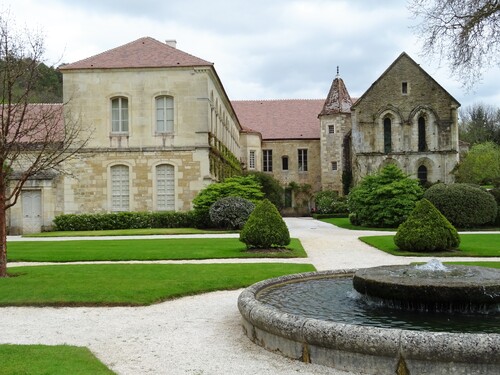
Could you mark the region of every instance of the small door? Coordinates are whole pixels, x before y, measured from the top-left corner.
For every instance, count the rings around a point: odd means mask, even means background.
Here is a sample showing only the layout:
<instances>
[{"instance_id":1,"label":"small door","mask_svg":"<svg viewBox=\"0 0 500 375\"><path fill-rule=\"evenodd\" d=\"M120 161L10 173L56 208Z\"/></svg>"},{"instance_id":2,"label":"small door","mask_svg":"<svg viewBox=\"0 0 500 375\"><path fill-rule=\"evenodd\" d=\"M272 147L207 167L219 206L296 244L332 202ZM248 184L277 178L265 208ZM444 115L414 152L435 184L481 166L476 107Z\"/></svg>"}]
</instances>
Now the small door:
<instances>
[{"instance_id":1,"label":"small door","mask_svg":"<svg viewBox=\"0 0 500 375\"><path fill-rule=\"evenodd\" d=\"M33 233L37 233L41 231L42 222L41 209L41 190L28 190L22 192L22 196L23 224L23 234Z\"/></svg>"}]
</instances>

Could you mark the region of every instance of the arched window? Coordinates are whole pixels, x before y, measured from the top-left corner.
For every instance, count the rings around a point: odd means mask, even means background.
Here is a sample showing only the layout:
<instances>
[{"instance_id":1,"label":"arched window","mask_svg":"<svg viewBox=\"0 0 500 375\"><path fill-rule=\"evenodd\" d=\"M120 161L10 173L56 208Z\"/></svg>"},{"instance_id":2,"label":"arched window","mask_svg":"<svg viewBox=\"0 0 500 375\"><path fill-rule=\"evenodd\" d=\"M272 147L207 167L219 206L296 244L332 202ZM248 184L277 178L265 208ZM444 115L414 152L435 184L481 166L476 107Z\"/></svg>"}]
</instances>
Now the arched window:
<instances>
[{"instance_id":1,"label":"arched window","mask_svg":"<svg viewBox=\"0 0 500 375\"><path fill-rule=\"evenodd\" d=\"M426 137L426 123L425 118L421 116L418 120L418 152L422 152L427 150Z\"/></svg>"},{"instance_id":2,"label":"arched window","mask_svg":"<svg viewBox=\"0 0 500 375\"><path fill-rule=\"evenodd\" d=\"M174 166L167 164L161 164L156 167L156 194L157 210L162 211L175 211L175 175Z\"/></svg>"},{"instance_id":3,"label":"arched window","mask_svg":"<svg viewBox=\"0 0 500 375\"><path fill-rule=\"evenodd\" d=\"M161 96L156 98L156 133L173 133L174 129L174 102L173 97L169 96Z\"/></svg>"},{"instance_id":4,"label":"arched window","mask_svg":"<svg viewBox=\"0 0 500 375\"><path fill-rule=\"evenodd\" d=\"M391 135L392 129L392 123L390 118L386 117L384 120L384 153L387 154L391 152L392 150L392 133Z\"/></svg>"},{"instance_id":5,"label":"arched window","mask_svg":"<svg viewBox=\"0 0 500 375\"><path fill-rule=\"evenodd\" d=\"M111 211L129 211L129 167L125 165L115 165L110 168L111 192Z\"/></svg>"},{"instance_id":6,"label":"arched window","mask_svg":"<svg viewBox=\"0 0 500 375\"><path fill-rule=\"evenodd\" d=\"M420 181L421 184L423 184L427 183L428 180L427 179L428 171L426 166L422 165L418 168L417 176Z\"/></svg>"},{"instance_id":7,"label":"arched window","mask_svg":"<svg viewBox=\"0 0 500 375\"><path fill-rule=\"evenodd\" d=\"M119 97L111 99L112 121L112 133L128 133L129 129L128 99L124 97Z\"/></svg>"}]
</instances>

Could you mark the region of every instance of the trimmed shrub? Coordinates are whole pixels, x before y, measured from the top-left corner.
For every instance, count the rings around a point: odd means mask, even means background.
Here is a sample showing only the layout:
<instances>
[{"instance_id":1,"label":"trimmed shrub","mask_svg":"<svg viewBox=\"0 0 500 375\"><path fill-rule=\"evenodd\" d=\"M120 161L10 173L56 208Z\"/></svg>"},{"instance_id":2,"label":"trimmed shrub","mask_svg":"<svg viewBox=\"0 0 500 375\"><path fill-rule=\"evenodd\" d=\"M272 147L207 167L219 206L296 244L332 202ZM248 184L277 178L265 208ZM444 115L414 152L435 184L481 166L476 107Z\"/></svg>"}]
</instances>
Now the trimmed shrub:
<instances>
[{"instance_id":1,"label":"trimmed shrub","mask_svg":"<svg viewBox=\"0 0 500 375\"><path fill-rule=\"evenodd\" d=\"M217 227L231 229L241 229L256 206L253 203L246 199L238 197L226 197L219 200L211 206L209 212L211 220Z\"/></svg>"},{"instance_id":2,"label":"trimmed shrub","mask_svg":"<svg viewBox=\"0 0 500 375\"><path fill-rule=\"evenodd\" d=\"M423 252L444 251L454 249L459 246L460 240L457 230L453 226L439 211L430 201L424 198L416 204L415 208L405 222L400 225L393 241L400 250L408 251Z\"/></svg>"},{"instance_id":3,"label":"trimmed shrub","mask_svg":"<svg viewBox=\"0 0 500 375\"><path fill-rule=\"evenodd\" d=\"M498 188L496 188L489 190L489 192L494 198L497 204L497 215L495 220L494 223L495 226L500 226L500 188L496 187Z\"/></svg>"},{"instance_id":4,"label":"trimmed shrub","mask_svg":"<svg viewBox=\"0 0 500 375\"><path fill-rule=\"evenodd\" d=\"M290 242L290 237L288 229L285 223L277 209L268 199L265 199L256 206L240 233L240 241L246 244L247 249L266 249L274 247L286 247Z\"/></svg>"},{"instance_id":5,"label":"trimmed shrub","mask_svg":"<svg viewBox=\"0 0 500 375\"><path fill-rule=\"evenodd\" d=\"M128 229L157 228L170 228L191 227L195 227L195 220L192 212L179 212L168 211L164 212L127 212L109 213L87 214L65 214L55 217L53 221L56 231L84 231L105 230Z\"/></svg>"},{"instance_id":6,"label":"trimmed shrub","mask_svg":"<svg viewBox=\"0 0 500 375\"><path fill-rule=\"evenodd\" d=\"M327 190L318 192L315 196L315 201L316 213L321 214L348 214L348 207L346 199L342 197L339 197L337 191Z\"/></svg>"},{"instance_id":7,"label":"trimmed shrub","mask_svg":"<svg viewBox=\"0 0 500 375\"><path fill-rule=\"evenodd\" d=\"M389 164L378 173L366 176L350 193L348 199L349 211L353 214L350 216L352 225L359 225L371 227L387 227L392 228L397 226L404 222L414 208L417 201L421 199L423 192L418 180L409 178L395 165Z\"/></svg>"},{"instance_id":8,"label":"trimmed shrub","mask_svg":"<svg viewBox=\"0 0 500 375\"><path fill-rule=\"evenodd\" d=\"M430 201L456 228L468 228L479 227L491 223L495 220L497 213L497 205L493 196L480 187L462 183L456 183L447 185L442 183L431 186L425 193L423 197Z\"/></svg>"}]
</instances>

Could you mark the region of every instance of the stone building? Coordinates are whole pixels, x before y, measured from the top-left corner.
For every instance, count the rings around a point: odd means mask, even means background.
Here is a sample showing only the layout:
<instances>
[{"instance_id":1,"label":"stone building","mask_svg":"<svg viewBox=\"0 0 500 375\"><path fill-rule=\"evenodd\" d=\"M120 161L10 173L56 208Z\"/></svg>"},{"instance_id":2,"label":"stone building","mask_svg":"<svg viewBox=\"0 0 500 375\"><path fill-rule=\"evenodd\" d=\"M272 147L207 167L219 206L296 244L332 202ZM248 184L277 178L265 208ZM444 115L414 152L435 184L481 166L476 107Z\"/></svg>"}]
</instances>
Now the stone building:
<instances>
[{"instance_id":1,"label":"stone building","mask_svg":"<svg viewBox=\"0 0 500 375\"><path fill-rule=\"evenodd\" d=\"M424 181L451 181L450 171L458 161L457 102L404 52L358 100L351 99L343 81L337 74L326 99L302 100L230 101L213 64L177 49L174 41L161 42L146 37L60 68L63 74L64 116L67 121L80 121L83 126L92 130L92 136L81 155L64 166L71 175L57 175L37 181L29 181L19 203L10 211L10 232L15 233L34 231L51 226L53 218L59 214L134 211L189 210L197 193L209 184L247 169L273 174L285 188L285 201L289 210L297 212L310 209L312 193L325 189L335 190L342 194L351 180L356 181L387 163L395 163L407 173ZM307 194L296 187L308 187Z\"/></svg>"}]
</instances>

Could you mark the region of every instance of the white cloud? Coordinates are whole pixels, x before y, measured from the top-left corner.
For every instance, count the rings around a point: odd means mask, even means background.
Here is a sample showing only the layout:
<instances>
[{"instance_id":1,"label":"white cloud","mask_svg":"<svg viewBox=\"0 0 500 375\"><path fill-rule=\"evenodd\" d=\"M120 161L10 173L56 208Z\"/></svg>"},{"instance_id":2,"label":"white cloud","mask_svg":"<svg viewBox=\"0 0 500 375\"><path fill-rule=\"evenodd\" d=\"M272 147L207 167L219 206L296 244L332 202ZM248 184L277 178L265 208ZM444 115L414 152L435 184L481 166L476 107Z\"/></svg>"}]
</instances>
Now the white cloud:
<instances>
[{"instance_id":1,"label":"white cloud","mask_svg":"<svg viewBox=\"0 0 500 375\"><path fill-rule=\"evenodd\" d=\"M151 0L75 0L4 0L4 6L10 8L18 23L41 28L45 32L48 62L73 62L121 45L144 36L150 36L159 40L176 39L180 49L213 63L231 99L308 98L326 97L338 64L345 82L352 96L360 96L379 76L401 52L405 51L464 105L479 99L498 106L499 89L494 83L500 80L500 72L497 68L488 73L483 84L476 86L476 93L466 93L450 74L446 65L440 66L422 53L417 38L409 28L411 21L404 2L397 0L378 2L371 0L344 1L338 0L234 0L230 2L223 0L172 0L160 2Z\"/></svg>"}]
</instances>

